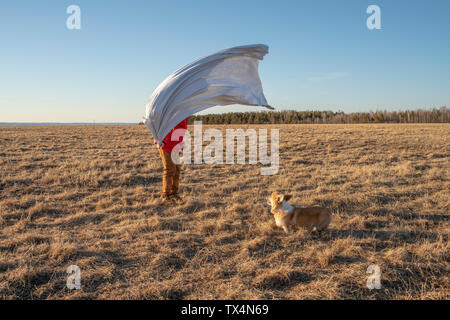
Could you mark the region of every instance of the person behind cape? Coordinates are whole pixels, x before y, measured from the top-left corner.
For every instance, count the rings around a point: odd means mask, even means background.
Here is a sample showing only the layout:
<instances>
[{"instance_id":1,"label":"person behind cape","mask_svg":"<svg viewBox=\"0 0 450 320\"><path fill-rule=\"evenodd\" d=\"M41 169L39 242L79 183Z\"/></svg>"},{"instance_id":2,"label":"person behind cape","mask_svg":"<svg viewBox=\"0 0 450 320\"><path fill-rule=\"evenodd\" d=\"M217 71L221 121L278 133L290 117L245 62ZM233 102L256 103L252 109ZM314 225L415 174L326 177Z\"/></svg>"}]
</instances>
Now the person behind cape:
<instances>
[{"instance_id":1,"label":"person behind cape","mask_svg":"<svg viewBox=\"0 0 450 320\"><path fill-rule=\"evenodd\" d=\"M184 135L187 129L188 117L174 127L166 136L163 140L162 145L158 150L163 164L162 187L161 201L165 202L169 200L178 203L182 201L182 200L178 193L179 189L179 182L181 167L181 165L174 163L172 159L172 152L178 152L183 148L182 143ZM179 129L182 131L177 131L179 137L178 139L172 138L172 134ZM153 144L157 144L156 139Z\"/></svg>"},{"instance_id":2,"label":"person behind cape","mask_svg":"<svg viewBox=\"0 0 450 320\"><path fill-rule=\"evenodd\" d=\"M264 95L261 81L258 72L259 63L268 52L269 46L262 44L240 46L225 49L190 63L170 74L154 91L146 104L146 113L143 122L150 131L159 149L164 168L163 177L163 189L161 197L165 200L169 199L180 200L178 194L180 167L173 163L171 155L173 148L180 146L181 138L176 141L172 141L172 134L175 130L186 128L187 118L199 112L215 106L224 106L236 104L254 106L261 106L272 110Z\"/></svg>"}]
</instances>

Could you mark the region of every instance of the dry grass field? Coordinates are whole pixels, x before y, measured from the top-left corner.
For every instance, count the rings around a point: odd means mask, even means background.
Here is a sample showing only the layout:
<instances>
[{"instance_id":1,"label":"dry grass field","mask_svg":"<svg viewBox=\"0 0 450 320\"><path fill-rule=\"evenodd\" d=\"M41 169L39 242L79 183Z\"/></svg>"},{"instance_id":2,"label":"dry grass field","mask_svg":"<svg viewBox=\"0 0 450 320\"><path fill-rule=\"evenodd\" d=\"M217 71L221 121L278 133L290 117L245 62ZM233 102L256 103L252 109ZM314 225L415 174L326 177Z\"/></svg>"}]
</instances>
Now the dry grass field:
<instances>
[{"instance_id":1,"label":"dry grass field","mask_svg":"<svg viewBox=\"0 0 450 320\"><path fill-rule=\"evenodd\" d=\"M185 204L167 207L158 206L162 166L150 132L143 126L110 126L0 127L0 299L448 299L450 295L449 268L449 194L450 124L399 125L380 124L376 125L280 125L280 170L276 176L260 176L260 165L188 165L182 173L181 189ZM277 228L268 210L266 199L271 191L290 192L299 205L323 205L332 208L334 219L329 230L320 234L297 230L287 235ZM369 290L366 286L368 265L380 265L382 284L381 290ZM68 265L79 265L81 272L81 290L69 290L66 286Z\"/></svg>"}]
</instances>

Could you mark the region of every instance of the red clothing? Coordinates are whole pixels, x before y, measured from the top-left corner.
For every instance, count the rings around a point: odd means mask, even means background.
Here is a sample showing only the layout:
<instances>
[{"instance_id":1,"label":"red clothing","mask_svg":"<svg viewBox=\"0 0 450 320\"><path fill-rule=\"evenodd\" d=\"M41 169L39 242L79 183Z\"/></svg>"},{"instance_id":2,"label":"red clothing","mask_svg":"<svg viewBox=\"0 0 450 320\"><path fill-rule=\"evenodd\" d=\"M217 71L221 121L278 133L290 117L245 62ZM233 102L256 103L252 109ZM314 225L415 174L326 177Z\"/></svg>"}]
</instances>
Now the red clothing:
<instances>
[{"instance_id":1,"label":"red clothing","mask_svg":"<svg viewBox=\"0 0 450 320\"><path fill-rule=\"evenodd\" d=\"M171 152L172 152L177 145L183 141L183 137L186 130L187 130L188 118L186 118L173 128L166 136L163 140L163 146L161 147L164 151ZM180 136L178 140L172 141L171 137L173 132L178 129L184 129L183 135ZM177 147L175 151L179 151L182 147L181 145ZM155 140L154 144L157 144Z\"/></svg>"}]
</instances>

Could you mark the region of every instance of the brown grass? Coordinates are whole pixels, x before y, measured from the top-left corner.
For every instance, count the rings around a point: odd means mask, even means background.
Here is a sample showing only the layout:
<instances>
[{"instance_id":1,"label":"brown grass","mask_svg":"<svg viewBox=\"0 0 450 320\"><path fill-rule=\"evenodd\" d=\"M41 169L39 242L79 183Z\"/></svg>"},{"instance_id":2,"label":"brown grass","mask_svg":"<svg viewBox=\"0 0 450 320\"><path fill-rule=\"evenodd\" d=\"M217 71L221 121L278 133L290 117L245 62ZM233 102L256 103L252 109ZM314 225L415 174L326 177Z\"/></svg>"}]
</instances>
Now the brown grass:
<instances>
[{"instance_id":1,"label":"brown grass","mask_svg":"<svg viewBox=\"0 0 450 320\"><path fill-rule=\"evenodd\" d=\"M449 299L449 187L450 125L422 125L280 125L280 172L275 176L259 176L259 165L189 165L182 174L182 195L186 202L178 207L162 207L157 204L160 189L162 165L150 134L144 126L6 127L0 128L0 299L65 299L69 298L122 299ZM290 192L301 205L322 205L331 207L335 215L329 231L319 235L301 230L286 235L275 226L266 204L266 197L271 191ZM382 270L382 290L368 290L366 268L377 263ZM81 290L66 289L67 267L73 263L81 268Z\"/></svg>"}]
</instances>

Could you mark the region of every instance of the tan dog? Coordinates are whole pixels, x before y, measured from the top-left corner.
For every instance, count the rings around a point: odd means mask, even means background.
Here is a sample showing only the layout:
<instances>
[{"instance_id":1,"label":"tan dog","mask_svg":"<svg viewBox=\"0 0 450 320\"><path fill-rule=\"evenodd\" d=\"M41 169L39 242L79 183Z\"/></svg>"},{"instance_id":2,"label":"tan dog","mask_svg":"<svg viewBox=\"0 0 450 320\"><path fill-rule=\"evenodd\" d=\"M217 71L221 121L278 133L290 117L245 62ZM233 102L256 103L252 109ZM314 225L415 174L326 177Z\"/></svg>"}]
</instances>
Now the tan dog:
<instances>
[{"instance_id":1,"label":"tan dog","mask_svg":"<svg viewBox=\"0 0 450 320\"><path fill-rule=\"evenodd\" d=\"M332 217L331 211L327 208L320 207L298 208L292 207L287 201L293 196L289 195L284 195L273 192L269 198L267 203L271 205L271 213L274 214L275 221L277 226L282 228L287 234L289 225L295 225L299 227L306 227L310 232L315 227L318 232L327 228L331 221Z\"/></svg>"}]
</instances>

